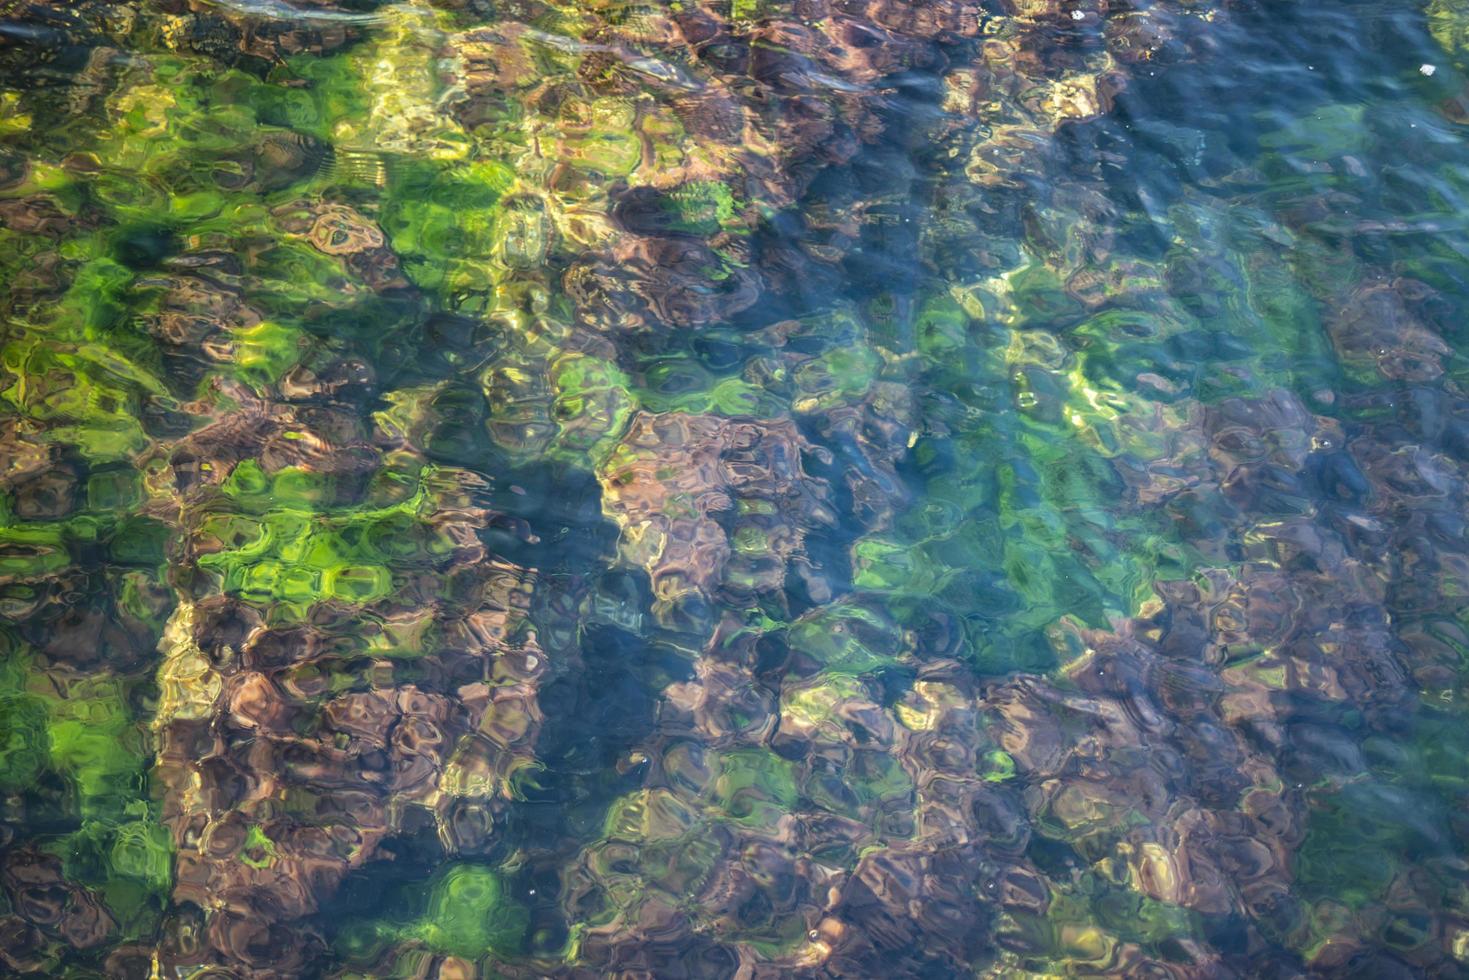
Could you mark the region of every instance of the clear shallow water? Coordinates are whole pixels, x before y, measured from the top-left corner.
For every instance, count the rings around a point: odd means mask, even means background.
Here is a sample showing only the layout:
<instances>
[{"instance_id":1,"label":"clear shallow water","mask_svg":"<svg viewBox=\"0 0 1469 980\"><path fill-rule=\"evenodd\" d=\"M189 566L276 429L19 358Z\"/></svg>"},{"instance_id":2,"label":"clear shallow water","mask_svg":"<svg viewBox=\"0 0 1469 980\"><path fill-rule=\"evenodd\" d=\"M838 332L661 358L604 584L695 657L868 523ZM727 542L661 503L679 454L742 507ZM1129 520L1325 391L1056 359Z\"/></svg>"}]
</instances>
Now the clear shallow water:
<instances>
[{"instance_id":1,"label":"clear shallow water","mask_svg":"<svg viewBox=\"0 0 1469 980\"><path fill-rule=\"evenodd\" d=\"M290 3L6 4L0 28L0 404L0 642L0 962L7 973L91 976L1457 976L1469 969L1465 722L1466 214L1469 9L1458 3L1052 5L1044 3L294 4Z\"/></svg>"}]
</instances>

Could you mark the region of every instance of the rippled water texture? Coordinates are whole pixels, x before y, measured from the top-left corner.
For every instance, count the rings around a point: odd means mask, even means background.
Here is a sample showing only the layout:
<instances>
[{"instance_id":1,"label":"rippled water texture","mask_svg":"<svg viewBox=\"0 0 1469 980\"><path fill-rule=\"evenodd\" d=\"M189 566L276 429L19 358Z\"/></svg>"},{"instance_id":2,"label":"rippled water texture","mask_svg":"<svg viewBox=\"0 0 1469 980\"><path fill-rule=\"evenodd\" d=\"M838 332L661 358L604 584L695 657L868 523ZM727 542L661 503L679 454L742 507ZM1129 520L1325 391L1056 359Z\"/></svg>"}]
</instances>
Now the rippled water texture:
<instances>
[{"instance_id":1,"label":"rippled water texture","mask_svg":"<svg viewBox=\"0 0 1469 980\"><path fill-rule=\"evenodd\" d=\"M0 0L0 975L171 978L416 977L1460 977L1469 973L1469 0L647 0Z\"/></svg>"}]
</instances>

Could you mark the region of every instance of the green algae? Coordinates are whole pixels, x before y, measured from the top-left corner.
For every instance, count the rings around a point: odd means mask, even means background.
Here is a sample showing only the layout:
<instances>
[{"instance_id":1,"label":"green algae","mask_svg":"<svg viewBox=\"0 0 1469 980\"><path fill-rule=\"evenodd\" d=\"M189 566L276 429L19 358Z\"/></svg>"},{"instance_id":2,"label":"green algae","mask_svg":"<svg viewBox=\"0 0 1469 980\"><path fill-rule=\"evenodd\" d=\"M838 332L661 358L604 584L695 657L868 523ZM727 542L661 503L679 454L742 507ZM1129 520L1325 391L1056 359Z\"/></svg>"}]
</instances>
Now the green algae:
<instances>
[{"instance_id":1,"label":"green algae","mask_svg":"<svg viewBox=\"0 0 1469 980\"><path fill-rule=\"evenodd\" d=\"M859 674L896 663L906 652L906 639L900 627L874 605L849 602L819 610L791 626L788 642L792 648L815 658L825 670L838 674Z\"/></svg>"},{"instance_id":2,"label":"green algae","mask_svg":"<svg viewBox=\"0 0 1469 980\"><path fill-rule=\"evenodd\" d=\"M711 787L711 801L721 816L738 823L770 828L796 805L798 797L794 764L771 753L749 750L722 754L718 760L718 770Z\"/></svg>"},{"instance_id":3,"label":"green algae","mask_svg":"<svg viewBox=\"0 0 1469 980\"><path fill-rule=\"evenodd\" d=\"M639 403L628 376L611 361L568 351L555 357L547 366L545 378L533 373L538 367L506 359L488 367L480 379L487 401L485 428L496 443L523 460L550 458L593 471L613 450Z\"/></svg>"},{"instance_id":4,"label":"green algae","mask_svg":"<svg viewBox=\"0 0 1469 980\"><path fill-rule=\"evenodd\" d=\"M135 709L136 682L122 677L80 674L65 670L42 671L24 649L12 646L0 678L1 725L4 730L4 777L0 787L13 800L39 804L46 786L57 779L66 787L64 810L56 816L66 830L46 843L46 850L60 858L69 879L96 889L123 939L143 938L155 932L172 884L172 843L146 793L149 749Z\"/></svg>"},{"instance_id":5,"label":"green algae","mask_svg":"<svg viewBox=\"0 0 1469 980\"><path fill-rule=\"evenodd\" d=\"M530 919L524 907L506 894L502 877L493 870L480 864L450 863L439 869L431 879L418 885L400 887L402 905L420 908L420 914L405 921L379 920L350 924L338 937L338 946L350 960L369 962L393 943L415 940L434 952L468 959L513 953L522 946Z\"/></svg>"},{"instance_id":6,"label":"green algae","mask_svg":"<svg viewBox=\"0 0 1469 980\"><path fill-rule=\"evenodd\" d=\"M0 769L0 788L10 794L29 787L47 766L51 758L45 703L38 697L23 695L6 695L0 708L0 724L3 728L3 745L0 750L3 765Z\"/></svg>"},{"instance_id":7,"label":"green algae","mask_svg":"<svg viewBox=\"0 0 1469 980\"><path fill-rule=\"evenodd\" d=\"M553 390L552 414L560 431L548 451L588 462L590 470L598 466L621 436L638 404L633 393L629 391L630 379L615 364L601 359L571 354L561 358L553 365L551 379Z\"/></svg>"},{"instance_id":8,"label":"green algae","mask_svg":"<svg viewBox=\"0 0 1469 980\"><path fill-rule=\"evenodd\" d=\"M278 857L278 849L274 841L257 825L252 825L247 833L239 854L240 861L250 867L258 870L270 867L275 863Z\"/></svg>"},{"instance_id":9,"label":"green algae","mask_svg":"<svg viewBox=\"0 0 1469 980\"><path fill-rule=\"evenodd\" d=\"M192 539L200 551L199 566L217 575L222 589L253 603L269 604L281 611L302 617L316 603L331 600L361 605L385 598L394 592L394 570L434 564L450 555L460 543L422 520L430 511L429 470L419 475L413 495L386 507L335 511L323 506L331 487L308 470L288 467L267 477L254 461L245 460L234 468L221 489L236 511L210 514L201 521Z\"/></svg>"},{"instance_id":10,"label":"green algae","mask_svg":"<svg viewBox=\"0 0 1469 980\"><path fill-rule=\"evenodd\" d=\"M404 163L394 174L391 194L384 203L382 222L394 249L402 258L406 274L420 287L452 297L488 290L494 282L493 267L484 261L502 239L497 203L513 184L513 173L502 164L489 160L462 164L449 168Z\"/></svg>"},{"instance_id":11,"label":"green algae","mask_svg":"<svg viewBox=\"0 0 1469 980\"><path fill-rule=\"evenodd\" d=\"M722 181L700 180L681 185L663 197L662 202L670 217L672 230L698 235L711 235L722 230L732 230L736 225L736 218L740 208L730 187Z\"/></svg>"},{"instance_id":12,"label":"green algae","mask_svg":"<svg viewBox=\"0 0 1469 980\"><path fill-rule=\"evenodd\" d=\"M504 896L500 879L489 869L471 865L445 868L438 874L431 886L428 912L420 923L408 928L433 948L456 955L472 957L493 951L510 951L520 944L528 921L521 907Z\"/></svg>"}]
</instances>

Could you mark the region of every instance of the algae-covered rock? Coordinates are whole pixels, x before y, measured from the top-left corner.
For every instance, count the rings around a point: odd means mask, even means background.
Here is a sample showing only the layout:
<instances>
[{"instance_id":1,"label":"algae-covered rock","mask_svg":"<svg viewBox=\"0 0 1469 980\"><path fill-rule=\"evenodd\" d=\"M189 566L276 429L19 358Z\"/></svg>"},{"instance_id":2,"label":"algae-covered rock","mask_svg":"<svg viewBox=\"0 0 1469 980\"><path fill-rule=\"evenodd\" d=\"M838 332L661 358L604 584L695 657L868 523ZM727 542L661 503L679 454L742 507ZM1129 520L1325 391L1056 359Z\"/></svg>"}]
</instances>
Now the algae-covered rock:
<instances>
[{"instance_id":1,"label":"algae-covered rock","mask_svg":"<svg viewBox=\"0 0 1469 980\"><path fill-rule=\"evenodd\" d=\"M394 250L402 259L405 272L419 287L449 294L487 289L492 282L490 265L485 261L498 243L497 202L511 187L513 178L507 168L490 160L447 168L405 164L401 173L395 177L392 196L384 207L382 222Z\"/></svg>"},{"instance_id":2,"label":"algae-covered rock","mask_svg":"<svg viewBox=\"0 0 1469 980\"><path fill-rule=\"evenodd\" d=\"M510 357L497 359L481 377L488 403L487 428L494 442L524 458L550 457L589 469L604 460L625 430L636 404L628 376L615 365L596 356L570 351L556 357L549 367L549 377L539 377Z\"/></svg>"},{"instance_id":3,"label":"algae-covered rock","mask_svg":"<svg viewBox=\"0 0 1469 980\"><path fill-rule=\"evenodd\" d=\"M504 896L500 879L489 869L471 865L451 865L439 871L430 888L429 907L422 921L408 928L436 951L471 959L489 952L509 952L521 942L527 924L524 912Z\"/></svg>"}]
</instances>

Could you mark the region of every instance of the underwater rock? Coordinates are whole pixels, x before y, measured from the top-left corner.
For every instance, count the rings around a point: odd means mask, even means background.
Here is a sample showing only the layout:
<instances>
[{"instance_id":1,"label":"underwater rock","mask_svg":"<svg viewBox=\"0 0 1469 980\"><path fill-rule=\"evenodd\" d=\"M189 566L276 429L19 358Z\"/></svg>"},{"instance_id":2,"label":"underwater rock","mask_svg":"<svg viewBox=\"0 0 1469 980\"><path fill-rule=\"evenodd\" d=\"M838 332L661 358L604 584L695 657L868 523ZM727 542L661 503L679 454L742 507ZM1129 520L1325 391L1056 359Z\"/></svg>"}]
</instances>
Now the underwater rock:
<instances>
[{"instance_id":1,"label":"underwater rock","mask_svg":"<svg viewBox=\"0 0 1469 980\"><path fill-rule=\"evenodd\" d=\"M6 854L0 870L0 884L15 915L29 925L75 949L94 948L104 943L117 925L93 892L66 879L61 860L55 856L31 850L13 850ZM13 954L22 959L28 946L34 949L34 939L22 934Z\"/></svg>"},{"instance_id":2,"label":"underwater rock","mask_svg":"<svg viewBox=\"0 0 1469 980\"><path fill-rule=\"evenodd\" d=\"M607 257L574 267L566 272L565 289L575 298L582 321L602 330L636 330L695 327L726 320L756 304L761 292L756 274L698 241L674 238L639 238L628 236L618 243Z\"/></svg>"},{"instance_id":3,"label":"underwater rock","mask_svg":"<svg viewBox=\"0 0 1469 980\"><path fill-rule=\"evenodd\" d=\"M246 623L219 631L220 618L240 615L233 601L215 601L186 642L214 677L215 701L202 703L207 686L195 679L186 686L190 699L161 711L160 779L170 788L163 813L179 848L175 899L208 910L211 953L226 965L274 974L308 966L319 937L298 921L321 908L351 871L387 856L381 848L419 811L441 822L441 836L450 853L483 848L481 836L468 837L455 811L474 800L493 813L503 808L511 779L532 757L536 727L535 687L547 666L535 647L506 634L517 616L520 571L493 565L457 586L462 605L430 614L432 625L385 616L379 639L353 637L353 623L376 621L371 611L317 617L317 624L274 628ZM429 631L444 638L442 651L411 653L449 689L443 694L391 679L391 660L362 658L391 656L394 630L405 640ZM361 663L372 688L335 694L325 679L352 677L353 663ZM238 647L220 642L233 635ZM478 834L494 832L491 821Z\"/></svg>"},{"instance_id":4,"label":"underwater rock","mask_svg":"<svg viewBox=\"0 0 1469 980\"><path fill-rule=\"evenodd\" d=\"M976 961L987 950L986 933L990 910L971 888L977 862L964 853L949 850L930 852L920 846L910 852L894 848L865 856L835 904L834 915L817 927L818 943L831 949L823 965L835 975L855 975L877 963L899 975L958 970Z\"/></svg>"},{"instance_id":5,"label":"underwater rock","mask_svg":"<svg viewBox=\"0 0 1469 980\"><path fill-rule=\"evenodd\" d=\"M853 460L845 475L855 512L869 529L882 529L902 507L907 493L895 471L915 440L917 403L910 386L902 381L909 366L892 352L873 343L869 328L854 311L841 315L817 318L809 322L777 324L760 332L774 349L769 360L750 365L746 373L766 390L788 392L796 416L813 422L823 444L840 447Z\"/></svg>"},{"instance_id":6,"label":"underwater rock","mask_svg":"<svg viewBox=\"0 0 1469 980\"><path fill-rule=\"evenodd\" d=\"M161 341L174 347L204 349L229 341L217 337L233 328L246 329L258 325L264 318L262 314L248 305L238 290L202 275L193 275L149 281L146 285L161 289L158 312L146 318L147 329Z\"/></svg>"},{"instance_id":7,"label":"underwater rock","mask_svg":"<svg viewBox=\"0 0 1469 980\"><path fill-rule=\"evenodd\" d=\"M57 238L62 237L78 226L78 217L68 213L56 199L47 195L34 195L27 197L0 200L0 227L23 234Z\"/></svg>"},{"instance_id":8,"label":"underwater rock","mask_svg":"<svg viewBox=\"0 0 1469 980\"><path fill-rule=\"evenodd\" d=\"M240 65L264 70L290 56L303 53L324 54L340 49L363 36L363 28L373 20L355 5L344 6L333 3L283 0L280 8L208 4L197 0L170 0L158 6L167 14L156 27L163 42L170 47L214 59L226 65Z\"/></svg>"},{"instance_id":9,"label":"underwater rock","mask_svg":"<svg viewBox=\"0 0 1469 980\"><path fill-rule=\"evenodd\" d=\"M717 416L668 413L660 416L642 412L633 416L625 436L599 469L604 512L622 528L621 550L628 562L648 569L657 603L670 608L689 598L767 593L782 589L791 566L799 561L807 528L832 523L826 483L805 473L803 456L821 452L807 442L789 420L725 419Z\"/></svg>"},{"instance_id":10,"label":"underwater rock","mask_svg":"<svg viewBox=\"0 0 1469 980\"><path fill-rule=\"evenodd\" d=\"M188 529L187 567L206 597L179 603L163 634L156 728L160 746L155 776L165 788L162 816L177 849L175 902L204 911L205 942L172 960L181 966L216 964L250 975L273 976L309 969L326 947L319 931L303 920L317 912L353 871L388 857L391 838L427 821L451 853L484 851L520 770L531 763L540 719L535 693L549 665L524 618L535 577L524 569L488 557L475 533L488 516L470 502L478 481L378 450L357 419L333 408L263 403L242 388L226 388L240 406L234 413L181 439L170 457ZM412 479L395 488L391 467Z\"/></svg>"},{"instance_id":11,"label":"underwater rock","mask_svg":"<svg viewBox=\"0 0 1469 980\"><path fill-rule=\"evenodd\" d=\"M302 235L319 252L342 259L349 272L374 290L401 289L410 285L399 269L398 257L386 246L386 238L382 229L355 209L343 204L317 204L298 207L281 206L275 213L283 230Z\"/></svg>"},{"instance_id":12,"label":"underwater rock","mask_svg":"<svg viewBox=\"0 0 1469 980\"><path fill-rule=\"evenodd\" d=\"M1332 320L1328 329L1342 361L1349 365L1371 364L1388 379L1419 383L1433 380L1443 373L1442 357L1452 354L1444 340L1412 316L1411 307L1431 295L1429 288L1423 283L1400 279L1391 282L1362 285L1353 292L1340 312Z\"/></svg>"}]
</instances>

